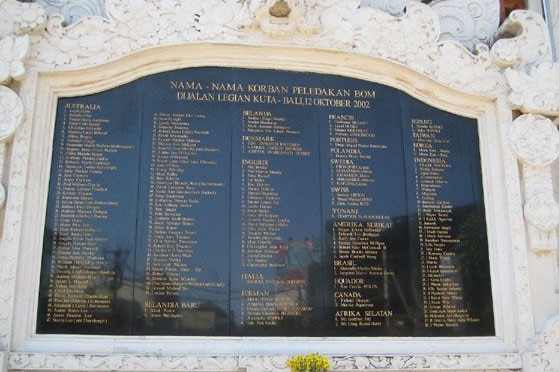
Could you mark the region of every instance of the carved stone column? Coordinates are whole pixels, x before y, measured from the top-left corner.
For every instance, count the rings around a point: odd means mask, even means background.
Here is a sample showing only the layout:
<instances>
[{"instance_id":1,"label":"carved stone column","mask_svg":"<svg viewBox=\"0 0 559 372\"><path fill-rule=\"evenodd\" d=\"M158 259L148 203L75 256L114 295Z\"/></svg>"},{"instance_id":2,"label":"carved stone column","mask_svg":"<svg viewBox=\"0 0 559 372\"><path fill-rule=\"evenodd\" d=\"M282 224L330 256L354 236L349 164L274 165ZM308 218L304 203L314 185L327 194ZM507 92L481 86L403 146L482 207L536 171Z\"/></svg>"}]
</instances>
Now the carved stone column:
<instances>
[{"instance_id":1,"label":"carved stone column","mask_svg":"<svg viewBox=\"0 0 559 372\"><path fill-rule=\"evenodd\" d=\"M510 66L505 73L509 88L508 100L511 108L520 111L520 115L513 121L509 132L510 144L519 162L523 191L523 208L528 240L528 262L554 271L546 278L557 277L559 271L556 252L558 244L559 204L555 198L557 192L552 173L559 157L559 133L556 127L559 115L559 64L549 63L549 38L542 19L532 17L528 11L514 11L503 26L505 32L520 27L526 38L535 29L540 36L533 39L534 45L540 45L541 49L539 53L522 46L508 47L513 53L508 58ZM542 330L537 330L531 352L525 354L524 371L556 371L559 367L559 317L553 317L553 313L539 315L550 320ZM548 305L548 311L553 308L557 301L556 283L538 281L537 274L531 283L533 295L532 306L536 309L545 301ZM503 40L504 44L514 42L510 40ZM536 316L534 322L536 328L538 321ZM548 51L542 55L543 47ZM538 288L537 295L534 288Z\"/></svg>"},{"instance_id":2,"label":"carved stone column","mask_svg":"<svg viewBox=\"0 0 559 372\"><path fill-rule=\"evenodd\" d=\"M42 29L46 22L46 17L42 8L36 4L22 3L12 0L0 0L0 64L0 208L4 208L6 197L6 190L7 182L5 175L6 144L10 139L24 119L24 106L22 100L15 91L8 87L13 80L22 80L25 76L25 61L29 53L30 41L28 34ZM17 247L6 245L4 237L4 213L0 213L0 356L0 366L4 372L7 368L7 356L10 346L13 304L15 293L15 273L18 254Z\"/></svg>"},{"instance_id":3,"label":"carved stone column","mask_svg":"<svg viewBox=\"0 0 559 372\"><path fill-rule=\"evenodd\" d=\"M511 128L510 134L512 147L521 164L525 200L524 209L525 217L528 223L528 234L530 242L530 249L541 251L553 250L557 249L557 235L555 230L559 223L559 204L554 200L551 164L559 158L559 133L553 124L551 120L541 115L525 114L515 120Z\"/></svg>"}]
</instances>

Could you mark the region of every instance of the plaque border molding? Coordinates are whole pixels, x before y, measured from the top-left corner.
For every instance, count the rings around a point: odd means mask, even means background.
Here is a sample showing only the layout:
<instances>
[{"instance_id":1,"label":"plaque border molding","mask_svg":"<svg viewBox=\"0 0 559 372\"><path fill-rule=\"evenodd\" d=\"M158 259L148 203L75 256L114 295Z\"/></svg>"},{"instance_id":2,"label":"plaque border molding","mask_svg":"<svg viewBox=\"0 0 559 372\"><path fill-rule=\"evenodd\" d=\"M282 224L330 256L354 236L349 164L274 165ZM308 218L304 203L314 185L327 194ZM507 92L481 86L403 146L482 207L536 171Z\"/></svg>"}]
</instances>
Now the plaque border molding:
<instances>
[{"instance_id":1,"label":"plaque border molding","mask_svg":"<svg viewBox=\"0 0 559 372\"><path fill-rule=\"evenodd\" d=\"M44 215L23 213L22 246L27 247L35 272L20 276L22 288L30 288L25 295L17 298L14 322L27 325L12 335L17 348L10 354L9 365L16 370L38 369L32 363L37 362L45 369L53 369L56 364L72 366L78 365L80 369L113 369L104 365L121 359L125 369L132 363L139 363L140 370L143 362L164 370L166 364L182 363L181 349L195 355L218 355L208 359L201 358L195 363L229 363L228 354L245 355L234 367L257 371L272 371L281 369L277 361L303 348L312 351L319 351L332 356L340 369L365 368L411 369L446 368L472 369L491 365L497 368L515 368L521 365L521 356L514 352L515 334L505 326L506 319L516 318L512 297L505 295L513 288L505 288L513 279L508 263L513 259L502 238L498 241L496 233L489 233L490 257L492 263L493 291L499 295L494 296L497 337L467 337L470 342L464 343L462 339L444 338L435 340L424 338L368 338L359 340L343 338L233 338L212 338L206 342L194 337L162 339L154 337L75 337L34 334L38 277L43 235L31 233L44 223ZM502 199L501 184L492 184L487 174L501 174L500 179L506 177L501 161L516 166L516 158L510 154L506 160L490 155L491 146L496 150L505 142L494 123L502 121L502 117L510 119L506 111L499 112L499 99L462 92L443 86L405 66L379 58L298 47L247 46L230 44L204 44L198 44L156 47L130 54L119 60L85 69L62 71L39 71L37 77L34 123L47 123L39 130L29 131L29 156L33 161L28 164L28 173L34 175L34 182L26 187L24 198L42 210L46 208L48 181L57 98L93 93L121 85L143 76L173 69L204 66L281 69L288 65L288 70L335 74L371 81L394 87L439 108L478 119L485 194L487 211L495 216L488 220L489 231L508 230L506 212L498 206L508 203ZM136 351L159 356L140 358L126 353ZM228 371L230 367L220 366L218 370ZM395 349L403 353L390 356ZM483 357L475 354L483 350ZM340 352L351 356L337 356ZM194 370L208 370L197 366ZM92 345L96 355L91 355ZM67 354L69 350L78 355ZM33 355L40 350L42 355ZM271 356L279 353L278 359Z\"/></svg>"},{"instance_id":2,"label":"plaque border molding","mask_svg":"<svg viewBox=\"0 0 559 372\"><path fill-rule=\"evenodd\" d=\"M144 344L145 339L134 339L121 350L116 340L80 339L82 354L61 354L51 346L65 338L35 336L32 332L40 256L41 217L35 211L45 211L49 159L48 155L56 97L73 92L90 92L127 82L143 74L192 65L192 60L204 61L205 65L291 69L295 71L326 72L367 79L408 91L412 95L438 107L480 119L480 146L491 151L482 155L486 191L493 205L488 207L489 235L492 265L496 305L497 339L470 339L459 345L407 340L390 346L399 355L372 357L389 351L371 347L387 341L360 346L363 356L349 357L347 367L363 369L472 369L484 366L505 370L522 368L527 371L551 371L559 369L557 320L552 310L535 311L544 298L558 302L555 287L558 268L556 259L558 212L553 174L557 167L555 150L543 151L535 160L515 150L510 127L532 117L554 126L558 124L559 64L550 62L549 36L542 18L531 11L514 11L502 25L492 46L479 45L474 54L453 41L441 41L438 20L432 9L420 3L411 4L404 15L396 17L378 10L358 8L358 1L292 1L294 16L282 25L266 28L270 20L264 13L271 1L208 0L203 2L187 2L170 12L169 2L107 0L107 18L89 17L66 28L60 15L47 18L38 4L0 0L0 14L4 14L10 26L0 34L0 71L11 72L0 83L0 107L15 95L25 110L16 120L0 109L0 126L9 133L0 142L1 184L8 192L2 214L0 253L0 365L5 369L40 370L146 369L162 370L187 368L161 350L149 350L158 356L140 355L136 366L132 347ZM241 340L229 340L248 356L239 358L230 366L230 357L194 357L192 370L233 370L243 368L266 371L280 369L273 356L258 356L257 347L244 345ZM519 135L526 150L538 146L531 127ZM312 351L318 339L306 339L300 344ZM533 267L550 269L551 274L541 279ZM388 361L424 358L415 364L388 363ZM108 84L106 78L117 71L122 73ZM451 367L444 358L460 362ZM549 318L548 327L536 327ZM130 361L125 364L113 362L119 359ZM99 356L91 350L106 350ZM377 68L388 75L376 75ZM281 338L271 342L281 346ZM515 110L523 114L515 119Z\"/></svg>"}]
</instances>

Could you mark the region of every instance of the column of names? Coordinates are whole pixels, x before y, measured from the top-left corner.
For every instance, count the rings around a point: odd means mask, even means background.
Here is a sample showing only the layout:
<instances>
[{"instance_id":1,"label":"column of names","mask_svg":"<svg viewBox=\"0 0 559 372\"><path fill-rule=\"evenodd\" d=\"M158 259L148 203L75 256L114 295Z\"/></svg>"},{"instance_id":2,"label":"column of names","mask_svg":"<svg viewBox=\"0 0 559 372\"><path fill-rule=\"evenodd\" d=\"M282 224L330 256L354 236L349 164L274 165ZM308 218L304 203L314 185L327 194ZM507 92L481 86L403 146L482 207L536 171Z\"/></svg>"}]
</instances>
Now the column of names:
<instances>
[{"instance_id":1,"label":"column of names","mask_svg":"<svg viewBox=\"0 0 559 372\"><path fill-rule=\"evenodd\" d=\"M54 208L51 266L53 273L48 285L47 322L73 324L104 324L110 321L110 307L113 299L109 283L116 284L118 269L111 260L116 252L106 251L105 246L109 240L101 227L109 218L109 211L119 205L119 201L109 198L113 190L98 180L99 176L116 174L119 168L108 158L116 153L133 149L133 145L120 144L114 145L105 143L112 123L102 116L102 107L98 104L65 104L58 154L58 176L56 186L57 199Z\"/></svg>"},{"instance_id":2,"label":"column of names","mask_svg":"<svg viewBox=\"0 0 559 372\"><path fill-rule=\"evenodd\" d=\"M300 248L295 242L289 241L285 232L293 221L280 211L283 200L282 190L274 185L284 183L285 178L290 176L276 161L285 159L311 156L300 141L301 132L288 123L285 117L275 116L269 111L260 111L244 110L242 114L241 157L241 257L241 324L248 326L276 326L286 315L301 317L302 313L313 309L303 304L299 303L294 293L306 292L306 277L290 277L288 265L286 258L291 252Z\"/></svg>"},{"instance_id":3,"label":"column of names","mask_svg":"<svg viewBox=\"0 0 559 372\"><path fill-rule=\"evenodd\" d=\"M224 182L210 180L198 181L196 177L185 172L185 167L194 165L201 168L215 166L217 161L210 158L206 154L219 152L219 148L208 145L204 139L210 135L210 129L204 129L205 116L187 113L172 113L156 112L153 116L151 162L149 172L149 189L147 231L146 275L145 290L148 300L144 305L146 316L150 318L182 318L185 310L200 309L202 299L189 296L179 302L182 295L196 288L224 288L227 283L205 279L206 268L196 264L196 255L205 255L204 249L199 243L198 229L200 225L195 216L195 211L203 207L206 202L220 193L224 187Z\"/></svg>"},{"instance_id":4,"label":"column of names","mask_svg":"<svg viewBox=\"0 0 559 372\"><path fill-rule=\"evenodd\" d=\"M424 321L425 327L455 327L470 321L476 321L468 317L468 312L463 305L462 291L458 276L458 268L455 263L456 252L449 248L461 241L452 230L454 222L452 201L441 198L441 189L448 185L449 179L445 176L452 167L450 145L450 141L443 133L443 125L434 123L431 119L421 118L411 119L411 132L413 140L415 195L417 202L418 239L420 253L421 283L424 312Z\"/></svg>"},{"instance_id":5,"label":"column of names","mask_svg":"<svg viewBox=\"0 0 559 372\"><path fill-rule=\"evenodd\" d=\"M356 119L354 115L329 115L329 127L331 211L332 222L331 231L334 260L333 264L334 276L334 326L339 327L379 327L383 325L382 318L391 316L392 312L374 301L379 295L388 276L393 275L384 265L383 260L386 250L386 245L380 238L381 232L392 227L390 216L373 214L375 200L370 190L375 181L375 176L373 167L375 152L384 150L388 147L375 142L376 134L371 130L368 122Z\"/></svg>"}]
</instances>

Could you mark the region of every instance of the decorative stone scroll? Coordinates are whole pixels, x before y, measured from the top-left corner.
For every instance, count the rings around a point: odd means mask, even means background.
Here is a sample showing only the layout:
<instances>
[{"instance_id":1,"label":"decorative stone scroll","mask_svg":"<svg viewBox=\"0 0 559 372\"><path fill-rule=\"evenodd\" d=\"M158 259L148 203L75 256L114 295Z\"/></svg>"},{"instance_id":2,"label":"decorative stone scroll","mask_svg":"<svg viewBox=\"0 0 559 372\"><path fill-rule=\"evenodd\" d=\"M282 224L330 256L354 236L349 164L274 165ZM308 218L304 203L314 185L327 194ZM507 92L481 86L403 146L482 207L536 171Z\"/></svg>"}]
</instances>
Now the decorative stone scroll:
<instances>
[{"instance_id":1,"label":"decorative stone scroll","mask_svg":"<svg viewBox=\"0 0 559 372\"><path fill-rule=\"evenodd\" d=\"M489 0L466 1L460 0L435 0L430 3L430 5L438 15L441 26L441 35L440 40L455 40L459 42L470 50L475 50L476 46L480 44L490 44L494 37L499 24L499 1Z\"/></svg>"},{"instance_id":2,"label":"decorative stone scroll","mask_svg":"<svg viewBox=\"0 0 559 372\"><path fill-rule=\"evenodd\" d=\"M511 66L518 69L521 69L532 66L536 66L550 58L550 42L546 24L542 17L533 12L522 10L516 10L511 13L500 28L497 36L497 40L491 50L491 54L494 61L499 65L505 67Z\"/></svg>"},{"instance_id":3,"label":"decorative stone scroll","mask_svg":"<svg viewBox=\"0 0 559 372\"><path fill-rule=\"evenodd\" d=\"M546 62L536 66L531 67L528 72L510 69L506 70L505 75L511 90L509 97L509 102L512 107L526 113L556 116L559 111L559 93L557 89L559 85L559 64Z\"/></svg>"},{"instance_id":4,"label":"decorative stone scroll","mask_svg":"<svg viewBox=\"0 0 559 372\"><path fill-rule=\"evenodd\" d=\"M529 225L528 230L531 243L530 248L536 250L543 250L556 249L557 243L556 235L553 230L559 225L559 204L553 199L553 186L551 176L551 165L559 156L559 133L551 121L542 115L524 114L515 120L510 131L511 145L522 166L525 199L524 212Z\"/></svg>"},{"instance_id":5,"label":"decorative stone scroll","mask_svg":"<svg viewBox=\"0 0 559 372\"><path fill-rule=\"evenodd\" d=\"M445 85L473 93L491 96L507 90L503 69L513 64L518 67L543 62L548 46L545 25L537 14L527 11L514 11L510 22L503 28L502 37L491 50L484 44L476 44L490 39L492 14L486 15L487 21L477 24L469 42L477 45L475 55L454 40L458 36L442 37L443 27L449 28L439 13L457 9L455 3L441 1L429 6L416 1L408 3L404 15L394 16L375 8L359 5L359 1L329 1L285 2L291 11L284 17L273 16L269 11L273 3L256 0L246 2L214 0L202 2L155 2L110 0L105 3L109 20L98 17L85 18L69 27L65 27L63 17L50 16L45 37L34 38L33 63L39 65L44 64L54 68L86 66L110 61L130 52L151 46L203 41L272 44L282 44L289 40L289 44L332 49L380 57L399 62L434 78ZM468 17L483 15L475 9L493 9L494 5L476 0L467 6L461 5ZM512 30L519 34L510 38Z\"/></svg>"},{"instance_id":6,"label":"decorative stone scroll","mask_svg":"<svg viewBox=\"0 0 559 372\"><path fill-rule=\"evenodd\" d=\"M0 84L5 85L9 83L12 79L19 80L24 79L25 71L24 63L28 55L30 44L28 34L38 31L46 24L46 16L43 9L36 4L30 3L21 3L14 0L3 0L0 5Z\"/></svg>"}]
</instances>

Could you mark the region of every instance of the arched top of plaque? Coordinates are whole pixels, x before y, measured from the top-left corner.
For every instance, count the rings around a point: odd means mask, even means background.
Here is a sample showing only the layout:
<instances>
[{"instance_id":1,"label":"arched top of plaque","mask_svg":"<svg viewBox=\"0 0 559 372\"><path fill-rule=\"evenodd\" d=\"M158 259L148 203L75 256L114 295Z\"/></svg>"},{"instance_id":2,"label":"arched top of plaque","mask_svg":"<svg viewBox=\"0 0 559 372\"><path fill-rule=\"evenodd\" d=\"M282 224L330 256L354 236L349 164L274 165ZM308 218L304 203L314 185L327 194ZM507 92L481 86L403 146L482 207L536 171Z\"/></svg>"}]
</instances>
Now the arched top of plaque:
<instances>
[{"instance_id":1,"label":"arched top of plaque","mask_svg":"<svg viewBox=\"0 0 559 372\"><path fill-rule=\"evenodd\" d=\"M38 96L49 98L89 94L120 86L142 77L162 72L192 67L222 67L253 68L337 75L379 83L396 88L436 107L468 117L478 117L487 110L487 105L494 101L494 97L476 95L445 86L406 66L381 58L316 49L286 46L263 46L206 43L202 44L185 44L174 46L164 46L146 49L132 53L104 64L83 69L40 72Z\"/></svg>"},{"instance_id":2,"label":"arched top of plaque","mask_svg":"<svg viewBox=\"0 0 559 372\"><path fill-rule=\"evenodd\" d=\"M262 0L243 1L157 2L112 0L106 2L106 18L98 16L84 18L67 27L62 16L50 15L45 32L33 34L27 68L36 71L56 71L111 64L125 57L123 65L134 59L143 59L153 53L159 54L161 70L175 68L174 62L183 65L189 60L204 58L205 64L232 65L255 63L258 54L273 55L272 50L279 54L269 61L262 59L261 63L276 68L300 70L302 65L296 59L317 59L304 68L314 71L329 64L334 55L331 67L341 74L362 69L375 71L377 63L387 66L389 75L402 75L400 83L421 75L439 83L438 87L430 89L432 95L437 95L442 86L477 95L491 97L506 96L512 92L511 106L522 110L545 114L556 111L548 89L537 96L545 98L535 102L518 87L517 80L541 82L537 69L551 70L545 63L549 58L549 40L545 23L539 15L529 11L514 11L497 32L491 25L490 18L475 19L477 41L468 49L457 40L448 37L446 18L440 12L456 8L452 19L473 15L458 9L466 6L450 1L429 6L420 2L409 2L401 14L392 15L377 7L365 6L358 1L286 1L279 4ZM469 9L481 9L490 3L496 7L498 2L471 0ZM546 74L547 87L558 86L559 74ZM102 82L107 75L104 67L93 79ZM272 10L282 7L291 10L281 17ZM256 52L255 45L270 47L264 53ZM398 73L404 66L415 72ZM221 54L228 45L237 48ZM143 74L136 63L136 70L129 73ZM331 53L324 62L322 53ZM492 36L478 36L482 31ZM165 50L149 51L164 46ZM18 3L13 0L8 0L5 4ZM417 86L417 82L409 82L409 86ZM206 48L198 43L208 43ZM538 86L532 83L523 85Z\"/></svg>"},{"instance_id":3,"label":"arched top of plaque","mask_svg":"<svg viewBox=\"0 0 559 372\"><path fill-rule=\"evenodd\" d=\"M154 47L188 45L200 43L223 43L241 46L257 45L278 48L293 46L347 53L351 55L367 56L405 66L446 86L473 94L494 97L511 95L509 106L528 112L552 115L558 111L554 100L559 74L547 63L550 59L548 30L542 18L533 12L522 10L514 11L498 30L498 0L471 0L467 2L450 0L438 1L428 5L418 1L400 2L403 11L396 12L383 8L382 4L364 1L304 1L288 0L278 2L259 0L216 0L197 2L166 1L162 2L111 0L105 2L105 16L85 17L67 27L61 15L51 15L43 32L44 12L38 11L38 5L23 4L14 0L5 0L0 6L10 27L3 31L0 47L5 58L0 59L0 71L18 71L13 79L24 80L25 69L35 71L52 71L97 66L136 52L148 50ZM32 33L27 51L10 46L25 33ZM278 66L287 70L294 68L291 58L286 59L276 58ZM469 25L454 36L453 25L457 23ZM351 68L340 57L339 72ZM536 85L541 92L535 95L524 92L529 85L531 92ZM272 10L279 8L290 9L282 17ZM21 90L34 89L33 78L28 89L24 84ZM285 50L288 55L297 55L297 51ZM239 54L249 57L249 52L239 50ZM370 60L361 60L361 64L370 65ZM10 84L9 74L2 84Z\"/></svg>"}]
</instances>

